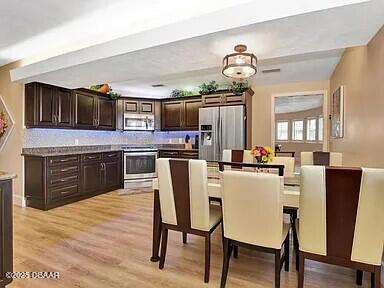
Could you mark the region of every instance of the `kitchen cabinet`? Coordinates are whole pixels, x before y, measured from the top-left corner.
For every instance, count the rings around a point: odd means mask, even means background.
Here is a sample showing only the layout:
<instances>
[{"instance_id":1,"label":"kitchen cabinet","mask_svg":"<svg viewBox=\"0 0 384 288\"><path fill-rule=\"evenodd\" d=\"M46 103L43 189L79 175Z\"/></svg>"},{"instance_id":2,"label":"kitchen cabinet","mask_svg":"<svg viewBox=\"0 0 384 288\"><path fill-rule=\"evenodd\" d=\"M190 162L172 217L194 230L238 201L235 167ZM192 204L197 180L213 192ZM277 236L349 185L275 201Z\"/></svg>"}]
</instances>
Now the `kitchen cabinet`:
<instances>
[{"instance_id":1,"label":"kitchen cabinet","mask_svg":"<svg viewBox=\"0 0 384 288\"><path fill-rule=\"evenodd\" d=\"M40 156L24 155L25 161L25 190L27 206L45 210L60 206L97 195L101 193L109 192L122 187L122 171L121 167L122 159L122 151L112 151L110 152L94 153L74 154L55 156Z\"/></svg>"},{"instance_id":2,"label":"kitchen cabinet","mask_svg":"<svg viewBox=\"0 0 384 288\"><path fill-rule=\"evenodd\" d=\"M227 93L214 94L208 95L204 95L202 96L202 100L203 106L207 107L214 106L235 105L245 105L246 103L246 92L245 92L241 94Z\"/></svg>"},{"instance_id":3,"label":"kitchen cabinet","mask_svg":"<svg viewBox=\"0 0 384 288\"><path fill-rule=\"evenodd\" d=\"M82 159L81 170L81 185L82 193L86 194L90 194L95 193L99 190L101 185L102 167L103 166L101 153L95 153L93 154L87 154L81 155Z\"/></svg>"},{"instance_id":4,"label":"kitchen cabinet","mask_svg":"<svg viewBox=\"0 0 384 288\"><path fill-rule=\"evenodd\" d=\"M198 117L199 109L202 105L201 98L199 97L193 97L195 98L186 99L168 100L162 102L162 130L198 130Z\"/></svg>"},{"instance_id":5,"label":"kitchen cabinet","mask_svg":"<svg viewBox=\"0 0 384 288\"><path fill-rule=\"evenodd\" d=\"M174 101L170 100L172 101L164 101L162 104L162 130L178 130L182 129L183 124L182 120L183 108L184 101Z\"/></svg>"},{"instance_id":6,"label":"kitchen cabinet","mask_svg":"<svg viewBox=\"0 0 384 288\"><path fill-rule=\"evenodd\" d=\"M178 149L180 150L174 149L160 149L159 152L159 157L162 158L173 158L192 159L198 159L199 157L199 152L198 150L194 150Z\"/></svg>"},{"instance_id":7,"label":"kitchen cabinet","mask_svg":"<svg viewBox=\"0 0 384 288\"><path fill-rule=\"evenodd\" d=\"M75 128L87 129L110 130L115 130L116 124L116 101L111 99L107 96L103 95L97 95L92 92L81 91L77 90L75 93Z\"/></svg>"},{"instance_id":8,"label":"kitchen cabinet","mask_svg":"<svg viewBox=\"0 0 384 288\"><path fill-rule=\"evenodd\" d=\"M129 113L151 114L154 114L155 107L154 109L155 104L154 101L148 100L128 99L130 100L124 100L124 112Z\"/></svg>"},{"instance_id":9,"label":"kitchen cabinet","mask_svg":"<svg viewBox=\"0 0 384 288\"><path fill-rule=\"evenodd\" d=\"M98 129L109 130L115 130L116 124L115 118L116 112L116 104L114 100L108 98L98 97L97 102L97 127Z\"/></svg>"},{"instance_id":10,"label":"kitchen cabinet","mask_svg":"<svg viewBox=\"0 0 384 288\"><path fill-rule=\"evenodd\" d=\"M46 84L34 82L25 85L25 124L27 128L58 128L73 127L73 94L71 90Z\"/></svg>"},{"instance_id":11,"label":"kitchen cabinet","mask_svg":"<svg viewBox=\"0 0 384 288\"><path fill-rule=\"evenodd\" d=\"M0 183L0 287L3 287L11 282L12 282L12 278L6 278L5 276L6 272L13 272L13 231L12 196L12 180L2 180Z\"/></svg>"}]
</instances>

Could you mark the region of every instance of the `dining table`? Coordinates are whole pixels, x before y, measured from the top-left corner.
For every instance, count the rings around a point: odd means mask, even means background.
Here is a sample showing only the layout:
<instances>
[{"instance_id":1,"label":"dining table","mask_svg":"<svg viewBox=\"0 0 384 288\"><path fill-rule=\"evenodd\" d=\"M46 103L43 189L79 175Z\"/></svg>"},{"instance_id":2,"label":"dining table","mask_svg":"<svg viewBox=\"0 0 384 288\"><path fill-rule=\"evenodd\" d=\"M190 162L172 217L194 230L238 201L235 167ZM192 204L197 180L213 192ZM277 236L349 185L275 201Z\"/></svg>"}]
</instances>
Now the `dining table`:
<instances>
[{"instance_id":1,"label":"dining table","mask_svg":"<svg viewBox=\"0 0 384 288\"><path fill-rule=\"evenodd\" d=\"M284 213L289 215L293 234L294 246L298 248L298 243L296 231L296 222L298 214L300 190L300 173L290 173L284 175L283 212ZM162 227L162 223L160 207L159 189L158 178L153 178L152 187L154 192L153 205L153 226L152 249L152 254L150 259L152 262L156 262L160 260L159 253ZM225 166L214 163L209 163L207 168L208 186L207 192L208 192L209 201L221 203L221 186L220 171L225 167L231 167L227 165ZM275 165L272 164L268 165L262 165L268 168L257 168L259 172L265 172L269 173L271 168L281 168L283 165ZM237 169L234 164L231 169ZM237 165L250 165L243 163ZM241 167L241 169L248 169L245 167ZM266 169L269 171L262 171ZM247 170L250 171L251 167Z\"/></svg>"}]
</instances>

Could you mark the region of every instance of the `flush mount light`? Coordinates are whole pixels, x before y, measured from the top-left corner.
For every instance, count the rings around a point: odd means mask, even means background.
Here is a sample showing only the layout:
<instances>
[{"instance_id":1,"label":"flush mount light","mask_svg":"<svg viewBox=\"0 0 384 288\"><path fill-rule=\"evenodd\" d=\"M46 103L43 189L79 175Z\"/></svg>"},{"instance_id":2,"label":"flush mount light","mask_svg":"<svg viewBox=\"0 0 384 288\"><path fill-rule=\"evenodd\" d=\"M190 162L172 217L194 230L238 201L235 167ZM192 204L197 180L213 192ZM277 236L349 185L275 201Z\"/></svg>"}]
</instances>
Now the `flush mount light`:
<instances>
[{"instance_id":1,"label":"flush mount light","mask_svg":"<svg viewBox=\"0 0 384 288\"><path fill-rule=\"evenodd\" d=\"M250 53L246 53L247 47L248 46L241 44L234 46L235 53L230 54L226 55L223 59L223 66L222 73L227 77L239 79L243 79L248 78L256 74L257 70L257 58L254 54Z\"/></svg>"}]
</instances>

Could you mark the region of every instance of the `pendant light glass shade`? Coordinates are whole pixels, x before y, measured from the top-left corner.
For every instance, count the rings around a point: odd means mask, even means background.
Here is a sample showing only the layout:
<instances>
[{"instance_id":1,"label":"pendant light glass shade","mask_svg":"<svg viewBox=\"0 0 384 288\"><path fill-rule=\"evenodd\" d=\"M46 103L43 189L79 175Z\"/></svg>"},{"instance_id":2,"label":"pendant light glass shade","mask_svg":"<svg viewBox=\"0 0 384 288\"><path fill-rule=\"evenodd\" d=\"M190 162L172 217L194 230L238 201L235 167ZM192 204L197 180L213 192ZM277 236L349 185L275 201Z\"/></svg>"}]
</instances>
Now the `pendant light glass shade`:
<instances>
[{"instance_id":1,"label":"pendant light glass shade","mask_svg":"<svg viewBox=\"0 0 384 288\"><path fill-rule=\"evenodd\" d=\"M237 52L230 54L226 55L223 59L223 66L222 73L226 76L232 78L239 79L243 79L248 78L256 74L257 70L257 59L255 55L251 53L246 53L247 47L246 45L236 45L234 49Z\"/></svg>"}]
</instances>

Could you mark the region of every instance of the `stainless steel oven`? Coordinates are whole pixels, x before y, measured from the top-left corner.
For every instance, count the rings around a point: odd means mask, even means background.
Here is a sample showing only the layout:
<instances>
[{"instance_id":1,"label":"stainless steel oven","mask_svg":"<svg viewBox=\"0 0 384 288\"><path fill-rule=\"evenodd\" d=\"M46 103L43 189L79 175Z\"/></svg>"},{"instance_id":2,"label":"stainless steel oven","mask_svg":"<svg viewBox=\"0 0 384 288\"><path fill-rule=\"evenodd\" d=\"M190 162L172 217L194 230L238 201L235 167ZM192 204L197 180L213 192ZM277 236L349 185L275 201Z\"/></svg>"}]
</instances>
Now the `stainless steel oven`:
<instances>
[{"instance_id":1,"label":"stainless steel oven","mask_svg":"<svg viewBox=\"0 0 384 288\"><path fill-rule=\"evenodd\" d=\"M158 153L157 149L153 148L128 148L124 150L124 166L124 180L125 186L130 183L145 182L149 182L156 177L156 161Z\"/></svg>"}]
</instances>

